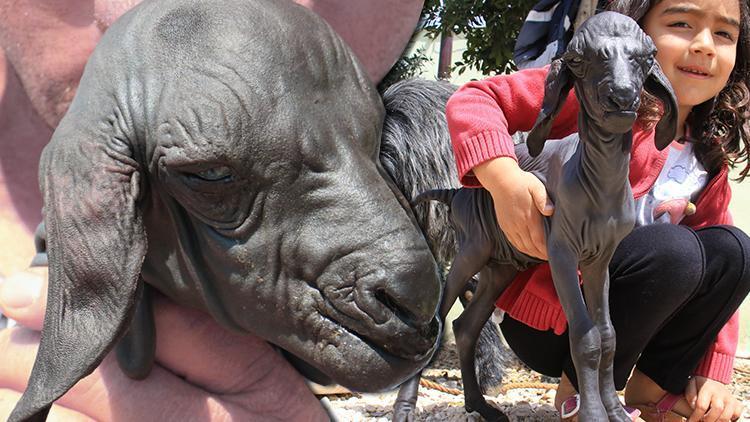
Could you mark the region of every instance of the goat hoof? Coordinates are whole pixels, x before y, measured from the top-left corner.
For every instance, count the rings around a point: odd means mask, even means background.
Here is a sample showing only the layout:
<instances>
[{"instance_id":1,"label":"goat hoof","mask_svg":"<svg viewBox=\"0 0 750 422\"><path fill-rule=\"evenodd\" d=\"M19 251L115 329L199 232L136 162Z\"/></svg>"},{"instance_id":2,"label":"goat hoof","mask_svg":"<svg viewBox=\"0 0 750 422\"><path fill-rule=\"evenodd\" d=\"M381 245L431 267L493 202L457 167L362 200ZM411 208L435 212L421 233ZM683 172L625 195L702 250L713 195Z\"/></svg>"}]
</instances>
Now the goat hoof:
<instances>
[{"instance_id":1,"label":"goat hoof","mask_svg":"<svg viewBox=\"0 0 750 422\"><path fill-rule=\"evenodd\" d=\"M396 404L394 407L392 422L414 422L414 407L409 405L403 404L402 405Z\"/></svg>"},{"instance_id":2,"label":"goat hoof","mask_svg":"<svg viewBox=\"0 0 750 422\"><path fill-rule=\"evenodd\" d=\"M609 412L608 417L610 422L632 422L634 419L633 415L629 413L624 407L620 406L616 412Z\"/></svg>"},{"instance_id":3,"label":"goat hoof","mask_svg":"<svg viewBox=\"0 0 750 422\"><path fill-rule=\"evenodd\" d=\"M485 402L483 403L478 403L474 405L465 404L466 411L470 413L475 412L479 413L485 421L490 422L509 422L508 417L501 411Z\"/></svg>"}]
</instances>

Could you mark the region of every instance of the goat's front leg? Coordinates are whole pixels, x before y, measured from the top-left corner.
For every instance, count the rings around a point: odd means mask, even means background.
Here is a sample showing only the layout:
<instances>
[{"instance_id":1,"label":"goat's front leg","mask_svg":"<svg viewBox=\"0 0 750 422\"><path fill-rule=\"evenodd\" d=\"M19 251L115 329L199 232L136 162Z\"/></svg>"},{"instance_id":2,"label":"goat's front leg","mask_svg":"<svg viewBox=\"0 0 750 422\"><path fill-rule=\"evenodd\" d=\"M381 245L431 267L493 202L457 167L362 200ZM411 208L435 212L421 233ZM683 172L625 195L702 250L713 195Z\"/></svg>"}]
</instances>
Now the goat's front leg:
<instances>
[{"instance_id":1,"label":"goat's front leg","mask_svg":"<svg viewBox=\"0 0 750 422\"><path fill-rule=\"evenodd\" d=\"M613 366L616 344L616 337L614 328L611 322L608 297L609 291L609 284L608 255L598 261L587 265L581 265L581 271L584 282L583 286L588 310L598 329L601 337L601 358L599 370L599 388L602 401L606 409L610 421L625 422L632 420L621 404L615 387L613 375Z\"/></svg>"},{"instance_id":2,"label":"goat's front leg","mask_svg":"<svg viewBox=\"0 0 750 422\"><path fill-rule=\"evenodd\" d=\"M492 265L486 267L481 271L476 292L466 308L457 319L453 322L453 326L460 363L465 395L465 405L467 412L477 411L486 421L508 421L507 416L497 409L487 403L483 396L476 377L475 358L477 340L483 327L492 314L496 300L514 278L517 272L513 266L507 265L500 266Z\"/></svg>"},{"instance_id":3,"label":"goat's front leg","mask_svg":"<svg viewBox=\"0 0 750 422\"><path fill-rule=\"evenodd\" d=\"M577 271L577 257L564 241L557 241L553 238L549 238L547 243L549 260L555 288L568 321L571 356L575 366L577 375L581 400L581 407L579 413L579 421L602 421L607 420L607 413L600 396L599 389L599 375L598 371L601 357L601 338L598 330L592 321L587 311L579 285Z\"/></svg>"},{"instance_id":4,"label":"goat's front leg","mask_svg":"<svg viewBox=\"0 0 750 422\"><path fill-rule=\"evenodd\" d=\"M439 312L440 318L444 323L450 309L460 293L472 277L479 272L488 260L491 248L484 245L475 244L460 249L454 261L448 274ZM413 420L413 413L416 408L417 397L421 371L401 385L394 406L393 422L403 422Z\"/></svg>"}]
</instances>

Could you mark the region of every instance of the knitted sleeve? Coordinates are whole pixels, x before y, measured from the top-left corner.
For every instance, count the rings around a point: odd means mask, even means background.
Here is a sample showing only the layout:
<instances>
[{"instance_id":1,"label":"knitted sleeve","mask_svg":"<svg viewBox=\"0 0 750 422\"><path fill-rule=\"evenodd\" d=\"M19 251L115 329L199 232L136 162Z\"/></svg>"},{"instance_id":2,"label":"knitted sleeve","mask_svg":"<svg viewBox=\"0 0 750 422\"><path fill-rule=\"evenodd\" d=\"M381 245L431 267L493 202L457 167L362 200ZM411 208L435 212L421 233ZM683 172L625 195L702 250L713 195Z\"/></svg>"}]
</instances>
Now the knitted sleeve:
<instances>
[{"instance_id":1,"label":"knitted sleeve","mask_svg":"<svg viewBox=\"0 0 750 422\"><path fill-rule=\"evenodd\" d=\"M456 91L449 100L446 109L447 120L460 179L465 186L474 187L481 186L472 172L472 168L489 159L504 156L515 158L511 135L517 131L528 131L533 127L542 104L545 82L549 67L523 70L509 75L500 75L482 80L469 82ZM561 138L577 131L577 116L579 105L572 90L554 123L550 134L550 138Z\"/></svg>"}]
</instances>

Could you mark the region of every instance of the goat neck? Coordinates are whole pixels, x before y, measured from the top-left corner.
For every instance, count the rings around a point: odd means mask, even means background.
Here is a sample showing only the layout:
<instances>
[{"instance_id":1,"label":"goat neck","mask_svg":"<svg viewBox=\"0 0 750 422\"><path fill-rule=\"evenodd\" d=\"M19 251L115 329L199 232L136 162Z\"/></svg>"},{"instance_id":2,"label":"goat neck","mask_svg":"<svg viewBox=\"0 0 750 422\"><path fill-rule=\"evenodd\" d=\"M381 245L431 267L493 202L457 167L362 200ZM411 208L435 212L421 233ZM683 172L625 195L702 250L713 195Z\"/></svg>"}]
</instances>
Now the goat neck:
<instances>
[{"instance_id":1,"label":"goat neck","mask_svg":"<svg viewBox=\"0 0 750 422\"><path fill-rule=\"evenodd\" d=\"M629 148L624 148L623 144L631 141L625 138L632 136L630 131L621 134L613 133L607 129L602 127L591 119L585 117L585 110L579 114L578 122L580 143L577 148L581 163L581 171L591 179L596 181L596 185L602 188L613 188L624 185L629 186L628 179L630 156Z\"/></svg>"}]
</instances>

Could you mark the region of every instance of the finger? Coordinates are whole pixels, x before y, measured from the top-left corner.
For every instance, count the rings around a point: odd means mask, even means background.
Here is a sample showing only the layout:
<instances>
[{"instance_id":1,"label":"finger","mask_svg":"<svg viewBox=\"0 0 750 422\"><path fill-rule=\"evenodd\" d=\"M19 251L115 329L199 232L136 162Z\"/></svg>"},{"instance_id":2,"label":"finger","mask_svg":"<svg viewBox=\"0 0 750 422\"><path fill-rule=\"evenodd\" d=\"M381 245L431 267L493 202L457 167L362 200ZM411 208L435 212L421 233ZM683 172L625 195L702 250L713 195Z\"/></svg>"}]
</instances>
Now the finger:
<instances>
[{"instance_id":1,"label":"finger","mask_svg":"<svg viewBox=\"0 0 750 422\"><path fill-rule=\"evenodd\" d=\"M554 212L554 206L551 200L548 196L545 186L540 182L542 181L537 180L530 189L530 193L533 199L534 204L539 212L543 215L547 216L551 216Z\"/></svg>"},{"instance_id":2,"label":"finger","mask_svg":"<svg viewBox=\"0 0 750 422\"><path fill-rule=\"evenodd\" d=\"M739 420L742 416L745 410L744 406L741 402L737 401L736 400L735 404L731 418L732 421Z\"/></svg>"},{"instance_id":3,"label":"finger","mask_svg":"<svg viewBox=\"0 0 750 422\"><path fill-rule=\"evenodd\" d=\"M547 253L545 233L541 219L538 219L538 224L535 225L529 228L530 230L529 236L532 242L537 253L536 257L546 260L547 258Z\"/></svg>"},{"instance_id":4,"label":"finger","mask_svg":"<svg viewBox=\"0 0 750 422\"><path fill-rule=\"evenodd\" d=\"M709 409L703 419L704 422L717 422L724 411L726 407L725 402L720 398L714 395L714 399L711 402Z\"/></svg>"},{"instance_id":5,"label":"finger","mask_svg":"<svg viewBox=\"0 0 750 422\"><path fill-rule=\"evenodd\" d=\"M118 367L113 356L109 354L95 371L80 381L56 402L59 405L98 420L112 420L127 414L127 420L189 420L192 416L202 420L227 419L234 412L239 411L234 404L217 400L216 397L188 383L157 365L145 381L137 381L127 378ZM0 351L3 357L0 361L0 387L17 391L24 391L34 361L39 339L39 333L20 327L0 331Z\"/></svg>"},{"instance_id":6,"label":"finger","mask_svg":"<svg viewBox=\"0 0 750 422\"><path fill-rule=\"evenodd\" d=\"M530 233L528 228L520 235L517 235L515 243L511 242L519 251L527 255L534 257L541 258L541 253L538 247L532 240L532 236ZM518 244L518 246L515 245Z\"/></svg>"},{"instance_id":7,"label":"finger","mask_svg":"<svg viewBox=\"0 0 750 422\"><path fill-rule=\"evenodd\" d=\"M691 415L688 421L691 422L696 422L701 421L706 414L710 405L710 400L711 398L709 394L703 394L704 389L699 392L696 400L695 409Z\"/></svg>"},{"instance_id":8,"label":"finger","mask_svg":"<svg viewBox=\"0 0 750 422\"><path fill-rule=\"evenodd\" d=\"M0 307L6 316L31 329L41 330L46 306L47 268L34 268L9 276L0 286Z\"/></svg>"},{"instance_id":9,"label":"finger","mask_svg":"<svg viewBox=\"0 0 750 422\"><path fill-rule=\"evenodd\" d=\"M319 403L295 369L274 349L265 341L253 335L236 333L223 328L205 313L178 306L159 294L154 300L157 337L156 357L160 365L209 391L243 400L243 404L261 413L281 415L292 415L309 414L315 417L325 418ZM246 392L263 391L262 395L247 396ZM269 401L266 397L280 397L285 399Z\"/></svg>"},{"instance_id":10,"label":"finger","mask_svg":"<svg viewBox=\"0 0 750 422\"><path fill-rule=\"evenodd\" d=\"M541 253L539 246L533 241L531 232L534 225L519 225L515 222L505 224L499 221L500 229L513 247L519 251L527 255L539 258ZM530 217L527 221L534 219Z\"/></svg>"},{"instance_id":11,"label":"finger","mask_svg":"<svg viewBox=\"0 0 750 422\"><path fill-rule=\"evenodd\" d=\"M691 408L695 409L697 397L697 387L695 378L691 378L688 383L686 387L685 393L685 397Z\"/></svg>"},{"instance_id":12,"label":"finger","mask_svg":"<svg viewBox=\"0 0 750 422\"><path fill-rule=\"evenodd\" d=\"M527 233L528 229L518 225L513 222L507 223L501 220L498 216L498 224L501 230L507 239L514 248L523 253L529 255L533 255L533 248L529 244ZM499 215L497 212L496 210L496 215Z\"/></svg>"},{"instance_id":13,"label":"finger","mask_svg":"<svg viewBox=\"0 0 750 422\"><path fill-rule=\"evenodd\" d=\"M82 413L71 410L59 405L53 405L47 418L47 422L75 422L92 421L95 420ZM13 390L0 388L0 419L6 420L22 395L18 392Z\"/></svg>"},{"instance_id":14,"label":"finger","mask_svg":"<svg viewBox=\"0 0 750 422\"><path fill-rule=\"evenodd\" d=\"M730 398L725 404L724 410L719 416L717 420L721 422L730 422L732 419L736 408L740 406L736 399Z\"/></svg>"}]
</instances>

